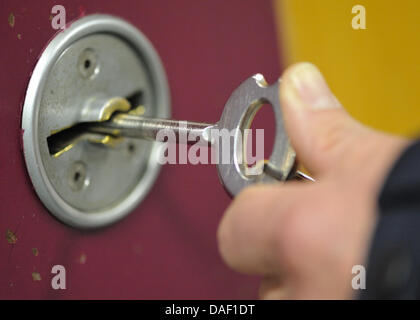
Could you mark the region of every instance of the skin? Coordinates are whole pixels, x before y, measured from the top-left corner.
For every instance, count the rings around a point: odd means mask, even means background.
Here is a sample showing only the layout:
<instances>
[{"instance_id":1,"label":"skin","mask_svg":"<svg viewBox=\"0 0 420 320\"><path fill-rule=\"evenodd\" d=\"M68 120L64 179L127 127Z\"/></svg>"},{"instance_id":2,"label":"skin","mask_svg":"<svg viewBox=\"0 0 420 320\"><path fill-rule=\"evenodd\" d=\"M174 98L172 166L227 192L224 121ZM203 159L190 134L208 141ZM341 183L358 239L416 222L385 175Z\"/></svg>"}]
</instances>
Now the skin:
<instances>
[{"instance_id":1,"label":"skin","mask_svg":"<svg viewBox=\"0 0 420 320\"><path fill-rule=\"evenodd\" d=\"M382 184L395 161L410 142L402 138L379 132L362 125L350 117L332 93L318 69L310 63L299 63L288 68L283 75L279 94L286 130L300 161L315 179L316 183L291 181L284 184L257 185L244 189L234 200L224 214L218 229L219 250L225 262L233 269L243 273L263 276L259 294L262 299L346 299L354 297L358 293L351 288L352 267L359 264L365 265L378 214L377 201Z\"/></svg>"}]
</instances>

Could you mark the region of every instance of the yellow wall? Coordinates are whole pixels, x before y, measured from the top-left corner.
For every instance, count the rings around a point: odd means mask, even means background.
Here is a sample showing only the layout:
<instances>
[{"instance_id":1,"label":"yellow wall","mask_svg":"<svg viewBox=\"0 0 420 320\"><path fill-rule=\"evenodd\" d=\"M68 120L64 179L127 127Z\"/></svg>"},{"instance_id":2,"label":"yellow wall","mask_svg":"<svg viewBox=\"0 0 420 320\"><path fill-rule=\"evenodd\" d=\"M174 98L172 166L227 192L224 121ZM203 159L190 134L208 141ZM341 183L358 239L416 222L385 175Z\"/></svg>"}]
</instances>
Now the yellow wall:
<instances>
[{"instance_id":1,"label":"yellow wall","mask_svg":"<svg viewBox=\"0 0 420 320\"><path fill-rule=\"evenodd\" d=\"M316 64L325 75L331 87L348 111L356 118L373 127L408 136L412 136L420 132L420 0L402 0L396 1L376 0L274 0L274 4L281 45L287 64L299 61L310 61ZM351 23L353 16L352 7L357 4L365 5L366 11L366 30L353 30Z\"/></svg>"}]
</instances>

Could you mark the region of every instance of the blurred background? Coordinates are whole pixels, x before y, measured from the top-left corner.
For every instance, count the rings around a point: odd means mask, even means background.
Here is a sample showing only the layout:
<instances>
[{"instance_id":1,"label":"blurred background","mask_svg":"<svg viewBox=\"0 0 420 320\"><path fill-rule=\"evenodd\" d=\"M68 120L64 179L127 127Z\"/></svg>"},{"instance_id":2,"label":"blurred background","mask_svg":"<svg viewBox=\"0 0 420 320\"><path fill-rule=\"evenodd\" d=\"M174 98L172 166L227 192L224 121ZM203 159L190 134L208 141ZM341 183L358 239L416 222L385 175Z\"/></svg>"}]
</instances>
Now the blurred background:
<instances>
[{"instance_id":1,"label":"blurred background","mask_svg":"<svg viewBox=\"0 0 420 320\"><path fill-rule=\"evenodd\" d=\"M223 212L231 201L219 183L215 167L208 165L166 165L150 194L133 213L115 225L95 231L82 231L71 228L54 219L38 199L27 176L21 148L20 117L27 84L38 57L56 31L51 28L51 9L57 1L1 0L0 5L0 29L3 45L0 55L0 106L2 114L0 118L0 299L101 299L105 298L236 299L256 298L258 294L258 278L236 274L223 264L217 251L216 230ZM270 83L275 81L287 66L296 61L310 61L318 65L335 93L349 112L360 121L375 128L406 136L415 136L420 128L419 86L420 28L420 2L415 0L388 1L372 0L204 0L118 0L63 0L58 3L65 7L68 21L93 13L106 13L122 17L136 26L150 39L162 59L169 80L174 118L210 122L218 120L224 104L234 88L253 73L263 73ZM51 289L51 269L56 263L66 267L67 290ZM366 8L366 30L354 30L351 23L353 18L352 7L358 3ZM255 119L259 124L273 128L269 112Z\"/></svg>"},{"instance_id":2,"label":"blurred background","mask_svg":"<svg viewBox=\"0 0 420 320\"><path fill-rule=\"evenodd\" d=\"M273 4L275 9L278 40L283 59L283 66L299 61L310 61L316 64L325 75L332 89L348 111L357 119L375 128L406 136L416 136L420 129L420 108L418 100L420 88L420 36L420 2L415 0L404 0L396 2L389 0L342 0L338 1L330 0L311 1L307 0L276 0ZM363 5L366 13L366 30L353 30L351 22L355 15L351 9L356 5Z\"/></svg>"}]
</instances>

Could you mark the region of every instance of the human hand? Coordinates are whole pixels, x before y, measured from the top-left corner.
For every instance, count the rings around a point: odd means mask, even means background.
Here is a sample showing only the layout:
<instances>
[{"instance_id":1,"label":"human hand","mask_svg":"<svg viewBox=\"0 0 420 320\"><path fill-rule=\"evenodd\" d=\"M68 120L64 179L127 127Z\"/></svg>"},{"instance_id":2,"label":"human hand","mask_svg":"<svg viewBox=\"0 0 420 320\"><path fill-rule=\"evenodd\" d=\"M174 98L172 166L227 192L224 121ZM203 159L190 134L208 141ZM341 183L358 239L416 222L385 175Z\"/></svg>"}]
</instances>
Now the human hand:
<instances>
[{"instance_id":1,"label":"human hand","mask_svg":"<svg viewBox=\"0 0 420 320\"><path fill-rule=\"evenodd\" d=\"M236 197L225 213L218 230L218 238L221 255L228 265L239 272L263 276L260 295L262 299L322 299L326 298L341 299L352 298L355 294L351 286L352 266L365 263L377 216L377 197L388 172L399 155L408 144L407 140L370 129L357 122L349 116L332 93L319 71L310 63L300 63L287 69L283 76L279 95L287 132L300 161L316 179L316 183L289 182L285 184L257 185L247 188Z\"/></svg>"}]
</instances>

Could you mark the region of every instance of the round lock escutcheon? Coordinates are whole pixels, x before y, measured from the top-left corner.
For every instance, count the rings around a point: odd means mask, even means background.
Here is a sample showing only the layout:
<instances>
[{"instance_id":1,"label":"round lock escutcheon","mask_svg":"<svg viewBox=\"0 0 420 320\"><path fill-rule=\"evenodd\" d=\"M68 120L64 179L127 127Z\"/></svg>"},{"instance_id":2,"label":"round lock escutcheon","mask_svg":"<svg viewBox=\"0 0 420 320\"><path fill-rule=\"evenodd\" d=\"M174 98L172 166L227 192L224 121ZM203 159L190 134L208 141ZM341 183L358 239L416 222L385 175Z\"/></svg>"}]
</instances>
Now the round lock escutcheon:
<instances>
[{"instance_id":1,"label":"round lock escutcheon","mask_svg":"<svg viewBox=\"0 0 420 320\"><path fill-rule=\"evenodd\" d=\"M124 110L114 97L120 97L130 102L132 108L139 107L146 117L170 118L170 102L168 84L162 63L152 45L140 31L122 19L107 15L90 15L80 19L54 37L43 52L32 74L27 90L22 114L23 148L27 170L38 196L51 213L64 222L75 227L90 228L108 225L122 218L136 207L147 194L157 177L160 167L158 160L160 149L157 143L126 138L113 144L107 143L112 139L104 140L85 139L57 154L51 153L46 140L51 134L79 123L105 120L111 111Z\"/></svg>"}]
</instances>

